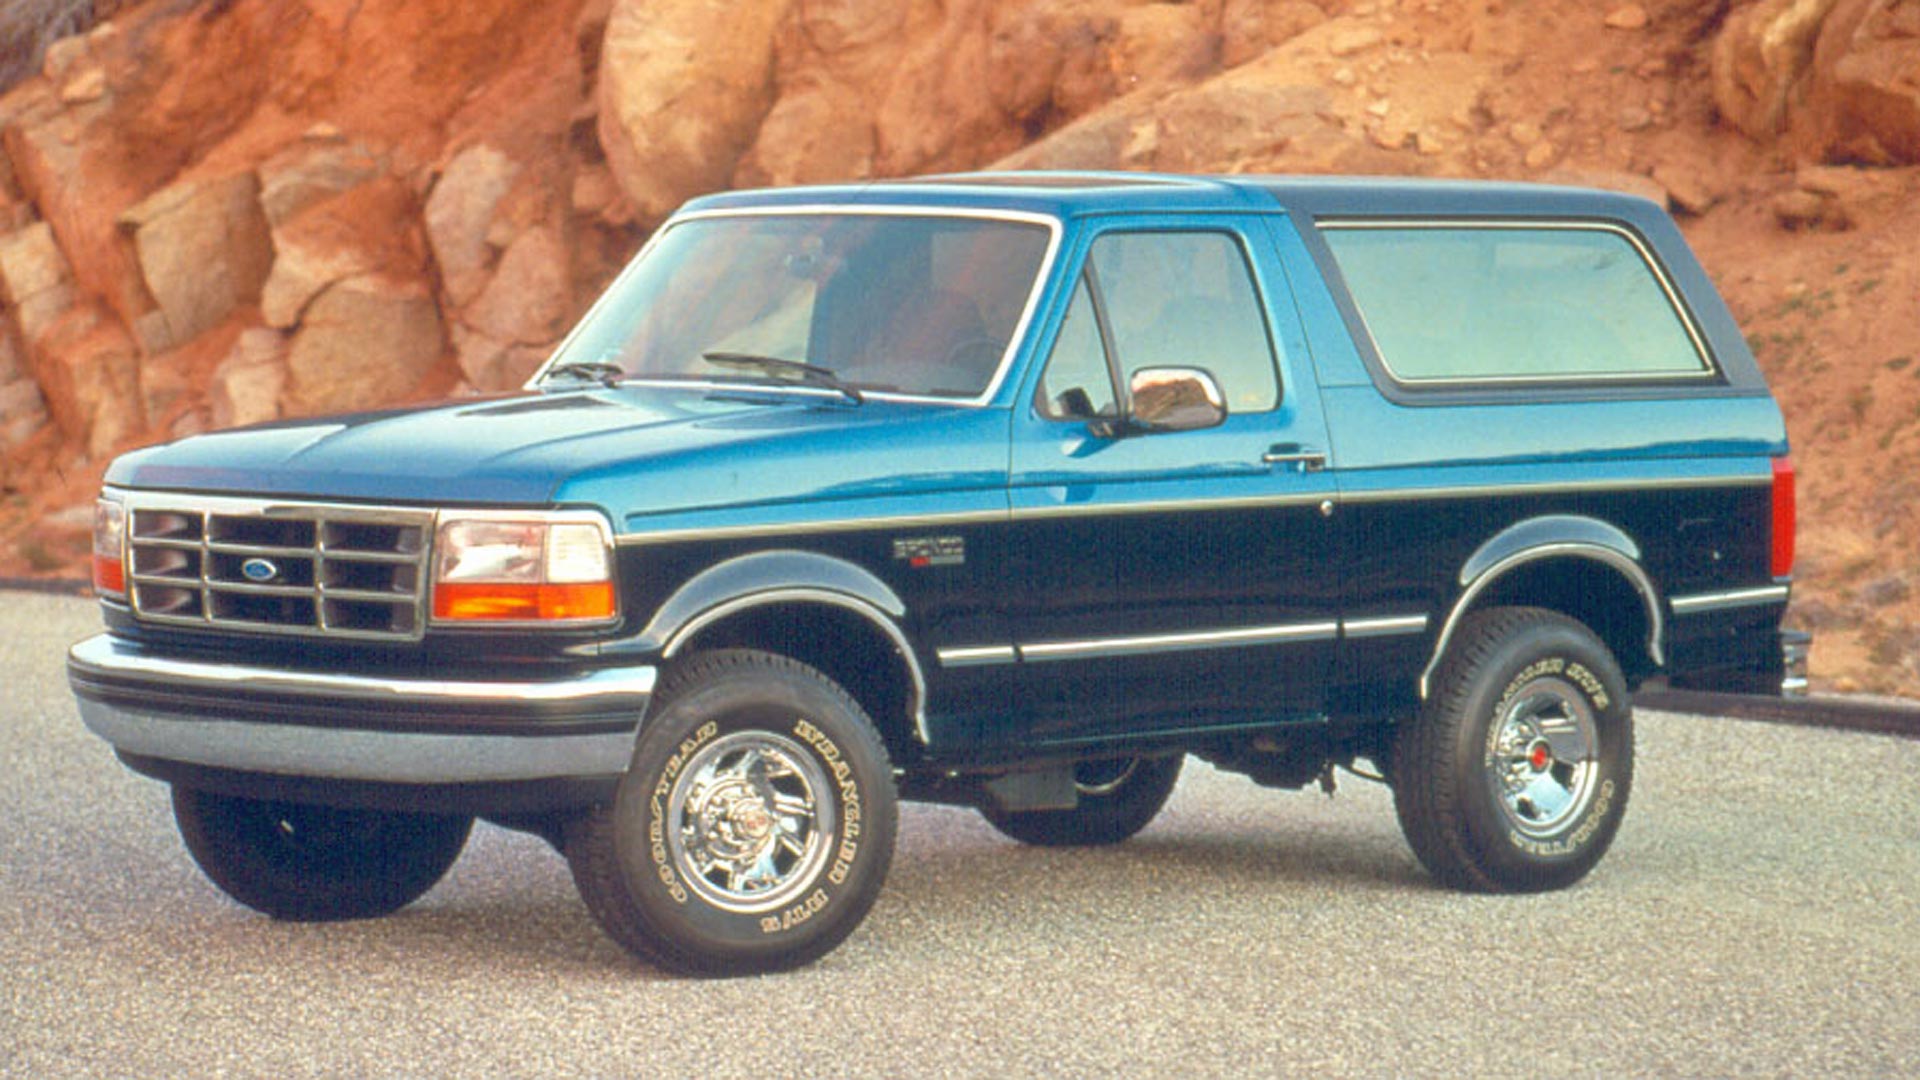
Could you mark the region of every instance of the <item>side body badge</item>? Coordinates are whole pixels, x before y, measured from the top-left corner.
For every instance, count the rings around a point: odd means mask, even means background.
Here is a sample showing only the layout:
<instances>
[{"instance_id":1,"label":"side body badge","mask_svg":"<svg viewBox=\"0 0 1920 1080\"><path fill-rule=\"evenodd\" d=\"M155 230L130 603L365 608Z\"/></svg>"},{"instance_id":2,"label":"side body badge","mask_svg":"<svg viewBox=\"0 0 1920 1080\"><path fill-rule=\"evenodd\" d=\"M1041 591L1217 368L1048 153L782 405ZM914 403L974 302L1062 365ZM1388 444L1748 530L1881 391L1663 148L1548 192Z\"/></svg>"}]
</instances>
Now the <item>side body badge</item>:
<instances>
[{"instance_id":1,"label":"side body badge","mask_svg":"<svg viewBox=\"0 0 1920 1080\"><path fill-rule=\"evenodd\" d=\"M915 537L894 539L892 546L893 559L906 562L912 569L964 565L966 558L964 538L959 536L942 536L938 537Z\"/></svg>"}]
</instances>

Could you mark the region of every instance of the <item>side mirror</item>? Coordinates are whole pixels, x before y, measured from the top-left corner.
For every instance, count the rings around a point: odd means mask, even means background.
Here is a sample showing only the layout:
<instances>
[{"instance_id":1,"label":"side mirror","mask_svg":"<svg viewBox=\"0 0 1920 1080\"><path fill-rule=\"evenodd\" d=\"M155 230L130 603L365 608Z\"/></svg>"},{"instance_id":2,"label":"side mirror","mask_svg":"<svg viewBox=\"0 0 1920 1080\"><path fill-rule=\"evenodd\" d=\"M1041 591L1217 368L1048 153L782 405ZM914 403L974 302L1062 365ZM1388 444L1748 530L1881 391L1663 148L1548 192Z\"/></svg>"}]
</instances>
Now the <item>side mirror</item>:
<instances>
[{"instance_id":1,"label":"side mirror","mask_svg":"<svg viewBox=\"0 0 1920 1080\"><path fill-rule=\"evenodd\" d=\"M1214 377L1204 369L1181 367L1142 368L1132 375L1129 386L1131 428L1140 433L1156 433L1198 430L1219 426L1228 415L1223 395Z\"/></svg>"}]
</instances>

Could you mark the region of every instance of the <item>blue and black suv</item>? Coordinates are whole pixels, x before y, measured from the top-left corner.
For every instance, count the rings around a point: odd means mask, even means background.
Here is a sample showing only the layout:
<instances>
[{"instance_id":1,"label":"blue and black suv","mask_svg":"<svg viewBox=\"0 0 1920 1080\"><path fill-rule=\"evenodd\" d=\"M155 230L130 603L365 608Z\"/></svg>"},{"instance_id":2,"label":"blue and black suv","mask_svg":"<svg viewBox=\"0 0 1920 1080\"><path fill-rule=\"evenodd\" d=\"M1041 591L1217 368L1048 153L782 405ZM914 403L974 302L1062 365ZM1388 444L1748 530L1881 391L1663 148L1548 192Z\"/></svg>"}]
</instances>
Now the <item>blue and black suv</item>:
<instances>
[{"instance_id":1,"label":"blue and black suv","mask_svg":"<svg viewBox=\"0 0 1920 1080\"><path fill-rule=\"evenodd\" d=\"M121 457L98 504L94 564L108 632L73 646L68 666L83 718L133 769L169 783L184 841L207 875L241 903L288 920L379 916L425 893L457 857L475 816L542 835L564 851L592 915L631 951L673 970L730 973L790 968L826 953L857 926L883 885L901 797L972 804L1006 835L1040 845L1117 843L1147 825L1168 797L1187 754L1280 788L1330 782L1335 766L1387 780L1413 852L1447 885L1490 892L1562 888L1592 869L1620 826L1633 776L1631 693L1646 682L1775 694L1804 684L1800 653L1779 632L1793 563L1794 487L1782 418L1735 324L1669 218L1650 202L1591 190L1437 182L1059 174L988 174L710 196L665 224L522 394L209 434Z\"/></svg>"}]
</instances>

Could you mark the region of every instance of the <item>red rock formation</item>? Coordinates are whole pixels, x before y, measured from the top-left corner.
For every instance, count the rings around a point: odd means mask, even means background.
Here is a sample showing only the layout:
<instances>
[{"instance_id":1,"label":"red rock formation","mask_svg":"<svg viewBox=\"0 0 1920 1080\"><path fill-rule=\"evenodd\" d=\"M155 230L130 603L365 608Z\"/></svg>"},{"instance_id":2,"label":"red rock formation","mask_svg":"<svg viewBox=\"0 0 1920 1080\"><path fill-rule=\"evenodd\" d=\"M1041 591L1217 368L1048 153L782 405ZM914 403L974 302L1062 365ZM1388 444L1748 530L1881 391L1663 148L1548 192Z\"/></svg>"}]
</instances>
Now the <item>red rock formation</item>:
<instances>
[{"instance_id":1,"label":"red rock formation","mask_svg":"<svg viewBox=\"0 0 1920 1080\"><path fill-rule=\"evenodd\" d=\"M1920 4L1909 0L1762 0L1736 10L1715 43L1712 60L1716 106L1729 121L1758 140L1787 137L1797 155L1805 159L1880 165L1920 163Z\"/></svg>"},{"instance_id":2,"label":"red rock formation","mask_svg":"<svg viewBox=\"0 0 1920 1080\"><path fill-rule=\"evenodd\" d=\"M26 500L0 513L0 558L57 567L85 541L70 526L99 466L116 448L214 426L519 383L653 225L686 198L717 188L988 167L1359 172L1519 178L1613 186L1663 200L1680 212L1784 393L1811 513L1802 544L1815 569L1801 587L1838 667L1858 673L1920 623L1920 588L1855 591L1853 579L1920 562L1920 536L1870 520L1880 492L1920 466L1920 270L1911 243L1920 171L1850 166L1920 163L1920 0L1620 0L1191 0L782 0L738 5L705 0L241 0L96 4L112 20L51 46L40 72L0 98L0 483ZM1907 671L1892 683L1920 689L1920 666Z\"/></svg>"}]
</instances>

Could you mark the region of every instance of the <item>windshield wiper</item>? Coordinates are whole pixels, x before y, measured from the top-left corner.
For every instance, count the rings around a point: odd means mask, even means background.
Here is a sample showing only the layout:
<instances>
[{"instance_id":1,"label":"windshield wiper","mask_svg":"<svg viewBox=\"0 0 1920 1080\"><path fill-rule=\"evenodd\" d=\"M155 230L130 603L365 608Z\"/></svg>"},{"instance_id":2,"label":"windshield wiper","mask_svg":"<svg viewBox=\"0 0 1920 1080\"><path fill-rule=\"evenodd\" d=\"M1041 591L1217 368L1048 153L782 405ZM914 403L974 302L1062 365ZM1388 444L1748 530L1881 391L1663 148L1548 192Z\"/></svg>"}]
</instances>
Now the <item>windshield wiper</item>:
<instances>
[{"instance_id":1,"label":"windshield wiper","mask_svg":"<svg viewBox=\"0 0 1920 1080\"><path fill-rule=\"evenodd\" d=\"M802 361L764 355L721 351L709 351L702 354L703 359L717 366L750 369L778 377L791 377L802 383L832 390L842 394L853 404L862 404L865 398L857 389L843 382L829 369Z\"/></svg>"},{"instance_id":2,"label":"windshield wiper","mask_svg":"<svg viewBox=\"0 0 1920 1080\"><path fill-rule=\"evenodd\" d=\"M558 375L583 380L596 380L609 387L616 386L627 374L625 368L616 362L597 361L576 361L557 365L547 370L542 377L543 382Z\"/></svg>"}]
</instances>

